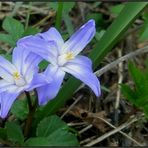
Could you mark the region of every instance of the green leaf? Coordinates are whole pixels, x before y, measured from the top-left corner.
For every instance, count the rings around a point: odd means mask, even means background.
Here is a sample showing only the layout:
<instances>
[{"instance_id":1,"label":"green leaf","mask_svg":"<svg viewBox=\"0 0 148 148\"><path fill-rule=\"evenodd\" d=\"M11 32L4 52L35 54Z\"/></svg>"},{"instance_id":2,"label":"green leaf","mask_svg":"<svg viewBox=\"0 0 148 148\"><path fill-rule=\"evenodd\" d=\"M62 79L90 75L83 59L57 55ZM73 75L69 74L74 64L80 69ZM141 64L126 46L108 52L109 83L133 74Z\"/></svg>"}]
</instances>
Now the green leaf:
<instances>
[{"instance_id":1,"label":"green leaf","mask_svg":"<svg viewBox=\"0 0 148 148\"><path fill-rule=\"evenodd\" d=\"M39 137L46 137L53 133L55 131L62 128L66 128L67 127L66 123L63 122L59 117L54 115L55 116L51 116L42 120L38 125L37 130L37 134L35 134Z\"/></svg>"},{"instance_id":2,"label":"green leaf","mask_svg":"<svg viewBox=\"0 0 148 148\"><path fill-rule=\"evenodd\" d=\"M121 12L115 20L107 30L106 32L97 44L93 51L91 52L90 57L92 59L94 68L95 68L99 65L102 60L113 47L121 38L129 27L134 21L141 12L146 6L148 3L146 2L138 2L132 3L128 2L125 6ZM72 77L66 82L57 96L57 97L49 102L48 103L42 110L38 111L38 116L37 114L38 119L36 120L39 120L45 117L54 113L62 106L63 106L66 101L71 98L71 97L78 87L80 86L81 82Z\"/></svg>"},{"instance_id":3,"label":"green leaf","mask_svg":"<svg viewBox=\"0 0 148 148\"><path fill-rule=\"evenodd\" d=\"M71 19L67 13L66 12L63 16L64 21L68 32L69 36L73 34L74 31Z\"/></svg>"},{"instance_id":4,"label":"green leaf","mask_svg":"<svg viewBox=\"0 0 148 148\"><path fill-rule=\"evenodd\" d=\"M110 9L110 10L113 14L117 15L121 12L124 7L124 5L123 4L119 4L119 5L112 6Z\"/></svg>"},{"instance_id":5,"label":"green leaf","mask_svg":"<svg viewBox=\"0 0 148 148\"><path fill-rule=\"evenodd\" d=\"M69 15L69 13L74 6L75 4L75 2L64 2L63 5L63 12L62 10L63 15L62 15L66 26L67 28L67 32L68 30L69 35L72 35L74 31L74 30L71 18Z\"/></svg>"},{"instance_id":6,"label":"green leaf","mask_svg":"<svg viewBox=\"0 0 148 148\"><path fill-rule=\"evenodd\" d=\"M49 62L45 60L42 60L39 64L40 69L43 70L49 65Z\"/></svg>"},{"instance_id":7,"label":"green leaf","mask_svg":"<svg viewBox=\"0 0 148 148\"><path fill-rule=\"evenodd\" d=\"M76 135L72 135L74 134L68 132L68 127L65 122L62 121L58 116L54 115L52 116L51 116L42 120L38 125L37 130L37 134L35 134L39 137L47 137L48 141L48 145L51 146L75 146L79 145L77 140L75 136Z\"/></svg>"},{"instance_id":8,"label":"green leaf","mask_svg":"<svg viewBox=\"0 0 148 148\"><path fill-rule=\"evenodd\" d=\"M0 128L0 139L6 139L7 137L6 129L4 128Z\"/></svg>"},{"instance_id":9,"label":"green leaf","mask_svg":"<svg viewBox=\"0 0 148 148\"><path fill-rule=\"evenodd\" d=\"M20 144L22 144L24 140L24 137L20 126L17 124L13 122L7 122L5 127L7 131L7 136L9 140L15 143L16 142Z\"/></svg>"},{"instance_id":10,"label":"green leaf","mask_svg":"<svg viewBox=\"0 0 148 148\"><path fill-rule=\"evenodd\" d=\"M24 144L24 146L49 146L49 143L47 138L45 137L34 137L36 138L31 138L27 140Z\"/></svg>"},{"instance_id":11,"label":"green leaf","mask_svg":"<svg viewBox=\"0 0 148 148\"><path fill-rule=\"evenodd\" d=\"M10 54L3 54L1 55L9 61L12 61L12 55Z\"/></svg>"},{"instance_id":12,"label":"green leaf","mask_svg":"<svg viewBox=\"0 0 148 148\"><path fill-rule=\"evenodd\" d=\"M148 21L148 12L147 14L148 11L147 10L143 12L143 16L142 16L145 21Z\"/></svg>"},{"instance_id":13,"label":"green leaf","mask_svg":"<svg viewBox=\"0 0 148 148\"><path fill-rule=\"evenodd\" d=\"M3 55L7 53L8 52L4 49L0 47L0 54L4 54Z\"/></svg>"},{"instance_id":14,"label":"green leaf","mask_svg":"<svg viewBox=\"0 0 148 148\"><path fill-rule=\"evenodd\" d=\"M133 103L134 103L136 98L137 98L133 90L128 86L124 84L120 84L122 93L125 97Z\"/></svg>"},{"instance_id":15,"label":"green leaf","mask_svg":"<svg viewBox=\"0 0 148 148\"><path fill-rule=\"evenodd\" d=\"M34 35L40 32L40 29L35 28L31 27L28 27L24 32L22 36Z\"/></svg>"},{"instance_id":16,"label":"green leaf","mask_svg":"<svg viewBox=\"0 0 148 148\"><path fill-rule=\"evenodd\" d=\"M7 16L4 20L2 25L3 29L9 33L12 37L14 41L17 41L22 35L24 31L24 26L18 21L17 20Z\"/></svg>"},{"instance_id":17,"label":"green leaf","mask_svg":"<svg viewBox=\"0 0 148 148\"><path fill-rule=\"evenodd\" d=\"M26 119L27 115L28 115L29 111L26 99L22 100L18 99L20 100L16 100L13 104L11 110L12 114L16 116L18 119L22 120Z\"/></svg>"},{"instance_id":18,"label":"green leaf","mask_svg":"<svg viewBox=\"0 0 148 148\"><path fill-rule=\"evenodd\" d=\"M79 144L75 136L75 135L72 134L67 132L68 131L61 129L59 129L49 135L47 138L49 143L49 146L79 146Z\"/></svg>"},{"instance_id":19,"label":"green leaf","mask_svg":"<svg viewBox=\"0 0 148 148\"><path fill-rule=\"evenodd\" d=\"M139 41L147 41L148 39L148 16L147 9L143 14L142 16L144 20L144 25L143 23L141 30L140 28L139 37Z\"/></svg>"},{"instance_id":20,"label":"green leaf","mask_svg":"<svg viewBox=\"0 0 148 148\"><path fill-rule=\"evenodd\" d=\"M56 11L58 10L58 3L56 2L50 2L46 4L50 7L48 8L50 8Z\"/></svg>"},{"instance_id":21,"label":"green leaf","mask_svg":"<svg viewBox=\"0 0 148 148\"><path fill-rule=\"evenodd\" d=\"M112 49L119 40L120 39L124 36L124 34L126 31L134 21L140 14L142 10L146 7L148 3L146 2L135 2L134 4L130 2L128 2L123 9L119 15L115 20L109 27L106 31L106 32L101 39L96 45L96 48L91 52L90 57L92 60L94 64L94 68L96 68L98 65L109 51Z\"/></svg>"},{"instance_id":22,"label":"green leaf","mask_svg":"<svg viewBox=\"0 0 148 148\"><path fill-rule=\"evenodd\" d=\"M136 106L140 109L143 110L146 115L148 115L148 90L147 92L148 88L148 76L147 74L148 68L146 65L146 70L142 70L137 67L131 62L130 62L128 66L129 71L134 81L134 86L132 91L131 86L128 86L124 84L121 84L121 88L122 92L125 97L126 98Z\"/></svg>"},{"instance_id":23,"label":"green leaf","mask_svg":"<svg viewBox=\"0 0 148 148\"><path fill-rule=\"evenodd\" d=\"M140 36L139 41L147 41L148 39L148 21L144 23L140 33Z\"/></svg>"},{"instance_id":24,"label":"green leaf","mask_svg":"<svg viewBox=\"0 0 148 148\"><path fill-rule=\"evenodd\" d=\"M75 2L64 2L63 9L63 13L69 13L74 6L75 4Z\"/></svg>"},{"instance_id":25,"label":"green leaf","mask_svg":"<svg viewBox=\"0 0 148 148\"><path fill-rule=\"evenodd\" d=\"M148 119L148 105L146 104L143 108L144 112Z\"/></svg>"},{"instance_id":26,"label":"green leaf","mask_svg":"<svg viewBox=\"0 0 148 148\"><path fill-rule=\"evenodd\" d=\"M9 44L10 46L14 47L16 43L14 39L13 39L11 35L7 34L2 34L1 32L0 37L0 41L2 41Z\"/></svg>"},{"instance_id":27,"label":"green leaf","mask_svg":"<svg viewBox=\"0 0 148 148\"><path fill-rule=\"evenodd\" d=\"M137 90L143 93L146 89L146 92L148 87L148 81L147 81L144 73L139 69L131 62L128 64L128 68L133 80L134 80ZM147 83L145 83L146 81Z\"/></svg>"},{"instance_id":28,"label":"green leaf","mask_svg":"<svg viewBox=\"0 0 148 148\"><path fill-rule=\"evenodd\" d=\"M101 32L96 32L95 37L97 40L98 41L99 41L106 31L104 30L99 31Z\"/></svg>"},{"instance_id":29,"label":"green leaf","mask_svg":"<svg viewBox=\"0 0 148 148\"><path fill-rule=\"evenodd\" d=\"M96 24L96 26L98 26L102 25L104 20L103 21L103 17L101 13L90 13L92 14L89 13L86 18L87 21L91 19L94 19Z\"/></svg>"},{"instance_id":30,"label":"green leaf","mask_svg":"<svg viewBox=\"0 0 148 148\"><path fill-rule=\"evenodd\" d=\"M137 85L141 84L141 80L140 76L142 76L143 78L143 76L140 70L136 67L134 63L130 62L129 61L128 68L128 69L134 81Z\"/></svg>"},{"instance_id":31,"label":"green leaf","mask_svg":"<svg viewBox=\"0 0 148 148\"><path fill-rule=\"evenodd\" d=\"M69 13L74 6L75 4L75 2L64 2L63 9L64 14L65 13ZM51 8L55 10L56 12L58 9L58 2L49 2L49 5L48 3L49 8Z\"/></svg>"}]
</instances>

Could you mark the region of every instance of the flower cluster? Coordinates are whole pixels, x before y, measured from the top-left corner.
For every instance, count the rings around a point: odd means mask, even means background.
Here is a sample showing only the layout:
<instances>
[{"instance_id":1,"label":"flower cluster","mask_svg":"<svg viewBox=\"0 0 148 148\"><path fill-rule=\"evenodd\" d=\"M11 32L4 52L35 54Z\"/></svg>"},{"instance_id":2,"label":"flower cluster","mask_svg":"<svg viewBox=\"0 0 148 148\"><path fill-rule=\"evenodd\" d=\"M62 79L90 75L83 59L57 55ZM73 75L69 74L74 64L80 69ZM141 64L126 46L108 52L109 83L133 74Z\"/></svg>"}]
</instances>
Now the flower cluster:
<instances>
[{"instance_id":1,"label":"flower cluster","mask_svg":"<svg viewBox=\"0 0 148 148\"><path fill-rule=\"evenodd\" d=\"M12 63L11 63L0 55L0 77L2 78L0 81L0 115L2 118L6 117L13 103L18 96L24 91L30 91L34 89L37 89L38 99L39 105L44 105L50 100L54 98L58 93L62 84L65 74L68 73L72 75L83 82L91 88L98 97L100 94L100 84L97 78L93 73L92 68L92 63L90 59L82 55L78 55L91 40L94 36L96 31L95 28L95 24L94 20L90 20L85 24L77 31L64 43L64 41L59 33L56 29L52 27L46 32L37 34L33 36L28 36L18 40L16 49L15 47L12 54ZM43 73L39 73L39 69L38 64L44 59L50 63Z\"/></svg>"}]
</instances>

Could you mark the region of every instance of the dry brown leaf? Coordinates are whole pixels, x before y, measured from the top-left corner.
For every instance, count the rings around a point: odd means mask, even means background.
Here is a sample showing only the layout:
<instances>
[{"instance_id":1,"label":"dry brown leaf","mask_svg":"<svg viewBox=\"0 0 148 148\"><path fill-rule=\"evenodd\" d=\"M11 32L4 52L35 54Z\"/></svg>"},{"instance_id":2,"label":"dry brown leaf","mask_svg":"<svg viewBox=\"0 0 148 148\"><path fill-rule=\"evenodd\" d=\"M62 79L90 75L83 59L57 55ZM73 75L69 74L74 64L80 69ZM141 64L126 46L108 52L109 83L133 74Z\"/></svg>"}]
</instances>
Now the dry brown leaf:
<instances>
[{"instance_id":1,"label":"dry brown leaf","mask_svg":"<svg viewBox=\"0 0 148 148\"><path fill-rule=\"evenodd\" d=\"M105 111L101 111L97 113L88 112L88 111L78 107L73 107L69 113L76 117L77 117L81 119L86 122L90 123L91 124L95 127L99 129L102 133L104 133L109 129L107 125L101 120L98 118L96 117L99 117L107 120Z\"/></svg>"}]
</instances>

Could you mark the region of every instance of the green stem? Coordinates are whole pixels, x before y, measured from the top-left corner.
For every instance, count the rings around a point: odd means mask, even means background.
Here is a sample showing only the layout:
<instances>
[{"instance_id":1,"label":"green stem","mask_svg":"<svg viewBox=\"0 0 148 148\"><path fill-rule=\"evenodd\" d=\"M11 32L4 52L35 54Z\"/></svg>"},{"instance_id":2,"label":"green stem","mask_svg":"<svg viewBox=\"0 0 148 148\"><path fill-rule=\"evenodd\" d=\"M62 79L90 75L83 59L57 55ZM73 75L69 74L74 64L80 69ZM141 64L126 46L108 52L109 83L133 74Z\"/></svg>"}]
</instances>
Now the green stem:
<instances>
[{"instance_id":1,"label":"green stem","mask_svg":"<svg viewBox=\"0 0 148 148\"><path fill-rule=\"evenodd\" d=\"M62 18L62 14L63 6L63 2L58 2L58 9L56 17L56 24L55 25L58 30L60 29Z\"/></svg>"},{"instance_id":2,"label":"green stem","mask_svg":"<svg viewBox=\"0 0 148 148\"><path fill-rule=\"evenodd\" d=\"M29 92L25 92L25 93L27 97L29 108L29 112L26 122L24 132L24 136L27 137L28 137L29 133L32 123L33 119L37 106L38 102L38 98L36 98L34 105L32 105L31 98Z\"/></svg>"},{"instance_id":3,"label":"green stem","mask_svg":"<svg viewBox=\"0 0 148 148\"><path fill-rule=\"evenodd\" d=\"M30 10L32 3L33 2L29 2L28 12L27 15L25 25L25 30L28 28L30 16Z\"/></svg>"},{"instance_id":4,"label":"green stem","mask_svg":"<svg viewBox=\"0 0 148 148\"><path fill-rule=\"evenodd\" d=\"M25 95L26 95L29 108L29 111L33 110L32 109L32 105L30 93L25 91Z\"/></svg>"}]
</instances>

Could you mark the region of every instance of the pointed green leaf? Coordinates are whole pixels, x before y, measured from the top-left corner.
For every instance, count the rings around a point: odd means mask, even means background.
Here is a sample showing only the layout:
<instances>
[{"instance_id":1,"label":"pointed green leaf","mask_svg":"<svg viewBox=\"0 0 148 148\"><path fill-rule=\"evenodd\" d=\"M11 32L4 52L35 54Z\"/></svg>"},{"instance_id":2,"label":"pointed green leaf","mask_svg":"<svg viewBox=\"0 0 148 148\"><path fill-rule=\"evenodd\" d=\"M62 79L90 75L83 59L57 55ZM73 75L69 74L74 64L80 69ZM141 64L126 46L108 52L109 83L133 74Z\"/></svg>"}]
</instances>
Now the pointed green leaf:
<instances>
[{"instance_id":1,"label":"pointed green leaf","mask_svg":"<svg viewBox=\"0 0 148 148\"><path fill-rule=\"evenodd\" d=\"M124 5L122 4L117 4L119 5L112 6L110 9L110 10L113 14L118 15L124 7Z\"/></svg>"},{"instance_id":2,"label":"pointed green leaf","mask_svg":"<svg viewBox=\"0 0 148 148\"><path fill-rule=\"evenodd\" d=\"M75 2L64 2L63 9L63 13L69 13L74 6L75 4Z\"/></svg>"},{"instance_id":3,"label":"pointed green leaf","mask_svg":"<svg viewBox=\"0 0 148 148\"><path fill-rule=\"evenodd\" d=\"M132 103L135 102L136 98L136 96L133 90L128 86L124 84L120 84L121 88L121 90L124 96L132 102Z\"/></svg>"},{"instance_id":4,"label":"pointed green leaf","mask_svg":"<svg viewBox=\"0 0 148 148\"><path fill-rule=\"evenodd\" d=\"M145 92L147 92L148 84L148 79L147 81L146 76L144 72L145 71L143 71L137 67L131 62L130 63L129 61L128 68L133 80L134 80L135 84L136 87L138 91L139 91L143 94Z\"/></svg>"},{"instance_id":5,"label":"pointed green leaf","mask_svg":"<svg viewBox=\"0 0 148 148\"><path fill-rule=\"evenodd\" d=\"M142 28L142 32L141 32L139 40L142 41L148 41L148 21L146 22L145 23Z\"/></svg>"}]
</instances>

